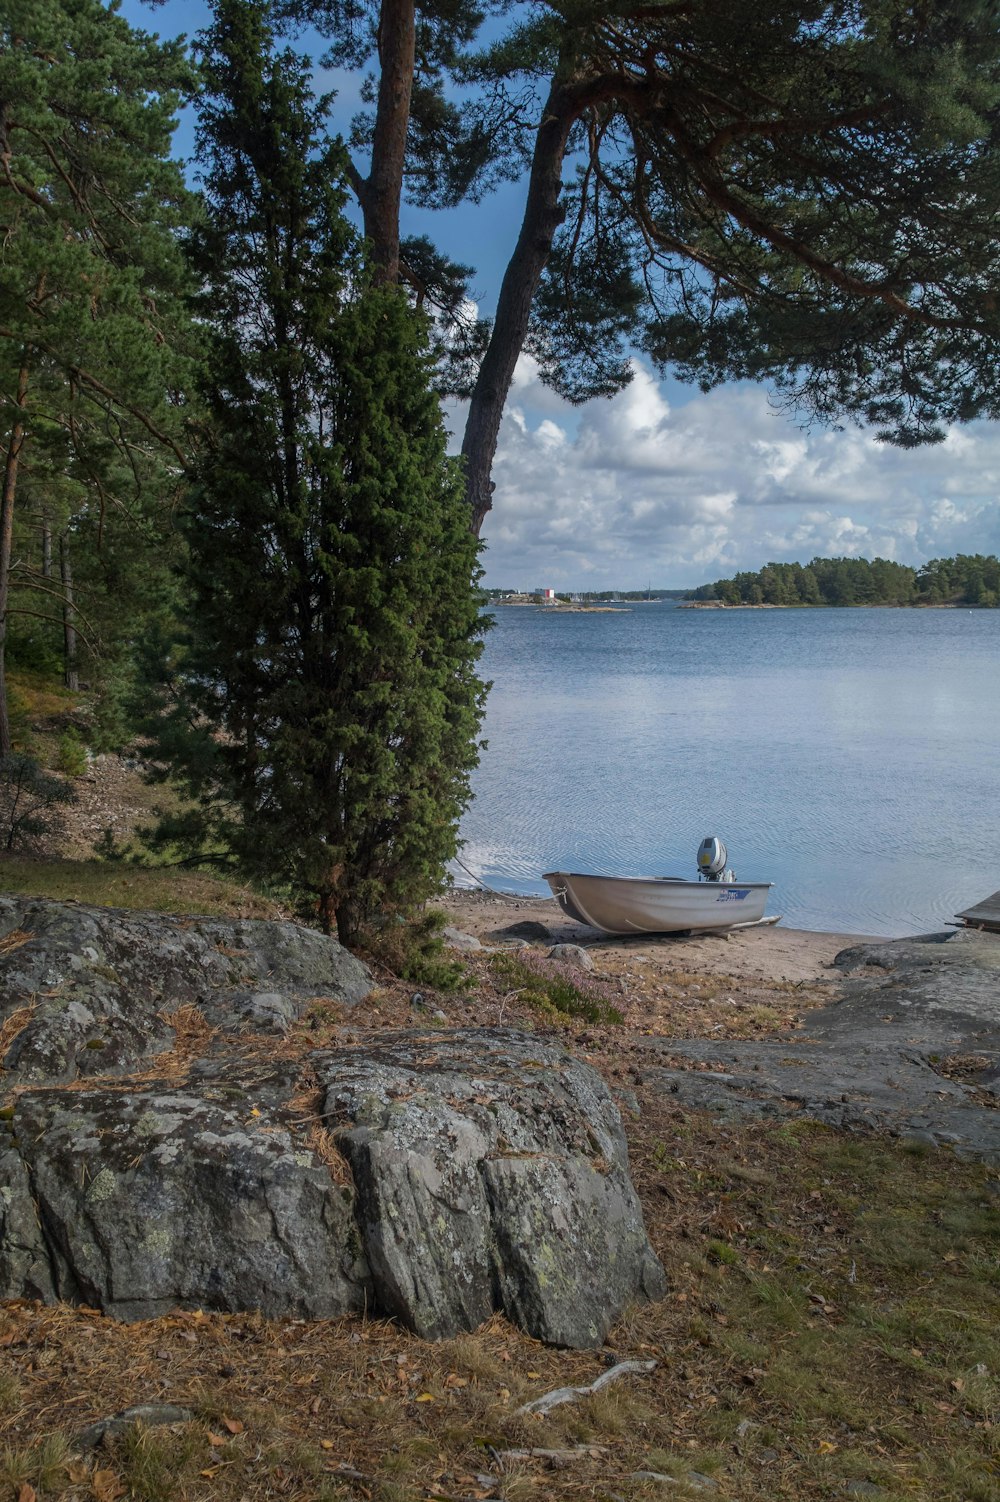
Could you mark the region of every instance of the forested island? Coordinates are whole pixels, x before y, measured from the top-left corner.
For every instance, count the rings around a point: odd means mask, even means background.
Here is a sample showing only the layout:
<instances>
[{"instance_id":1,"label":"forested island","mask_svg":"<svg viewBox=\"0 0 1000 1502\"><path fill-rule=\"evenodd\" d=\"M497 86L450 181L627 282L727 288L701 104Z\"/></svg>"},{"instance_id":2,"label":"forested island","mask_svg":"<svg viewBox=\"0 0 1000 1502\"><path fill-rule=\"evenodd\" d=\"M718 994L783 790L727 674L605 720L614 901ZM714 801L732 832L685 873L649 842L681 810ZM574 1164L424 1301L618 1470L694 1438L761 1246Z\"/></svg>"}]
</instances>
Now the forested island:
<instances>
[{"instance_id":1,"label":"forested island","mask_svg":"<svg viewBox=\"0 0 1000 1502\"><path fill-rule=\"evenodd\" d=\"M958 555L952 558L931 560L917 569L882 558L815 558L807 564L769 562L756 572L744 572L702 586L686 595L689 600L729 605L822 606L962 606L996 608L1000 603L1000 561L995 555Z\"/></svg>"}]
</instances>

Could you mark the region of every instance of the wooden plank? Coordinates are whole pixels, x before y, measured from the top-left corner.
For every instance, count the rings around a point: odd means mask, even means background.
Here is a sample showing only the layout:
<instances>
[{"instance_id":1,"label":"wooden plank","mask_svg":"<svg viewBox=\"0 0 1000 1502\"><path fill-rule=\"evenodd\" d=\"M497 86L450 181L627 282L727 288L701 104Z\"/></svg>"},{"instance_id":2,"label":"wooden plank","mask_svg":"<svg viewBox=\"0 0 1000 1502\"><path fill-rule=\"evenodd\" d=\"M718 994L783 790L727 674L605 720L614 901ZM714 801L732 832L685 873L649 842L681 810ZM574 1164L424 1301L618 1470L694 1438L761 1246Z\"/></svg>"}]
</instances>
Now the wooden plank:
<instances>
[{"instance_id":1,"label":"wooden plank","mask_svg":"<svg viewBox=\"0 0 1000 1502\"><path fill-rule=\"evenodd\" d=\"M1000 891L997 891L974 906L955 915L968 926L1000 930Z\"/></svg>"}]
</instances>

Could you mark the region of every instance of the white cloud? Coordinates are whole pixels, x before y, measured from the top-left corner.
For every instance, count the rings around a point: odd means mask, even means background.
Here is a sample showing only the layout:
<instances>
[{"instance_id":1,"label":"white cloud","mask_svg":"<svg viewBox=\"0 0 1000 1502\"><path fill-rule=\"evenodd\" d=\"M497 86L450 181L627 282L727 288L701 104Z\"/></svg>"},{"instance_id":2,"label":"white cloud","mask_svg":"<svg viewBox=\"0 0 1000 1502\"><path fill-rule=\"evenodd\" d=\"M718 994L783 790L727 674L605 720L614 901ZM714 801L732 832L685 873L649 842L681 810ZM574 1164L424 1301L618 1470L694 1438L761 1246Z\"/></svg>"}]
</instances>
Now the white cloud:
<instances>
[{"instance_id":1,"label":"white cloud","mask_svg":"<svg viewBox=\"0 0 1000 1502\"><path fill-rule=\"evenodd\" d=\"M542 386L533 360L522 355L501 433L494 473L494 508L485 524L487 583L501 586L528 578L558 587L687 587L774 559L806 561L816 555L884 556L913 564L960 551L1000 552L1000 425L981 423L949 433L944 443L919 450L893 450L859 429L804 431L770 405L765 390L735 385L673 404L649 370L637 364L632 385L611 399L573 408ZM452 425L460 431L462 414L455 410Z\"/></svg>"}]
</instances>

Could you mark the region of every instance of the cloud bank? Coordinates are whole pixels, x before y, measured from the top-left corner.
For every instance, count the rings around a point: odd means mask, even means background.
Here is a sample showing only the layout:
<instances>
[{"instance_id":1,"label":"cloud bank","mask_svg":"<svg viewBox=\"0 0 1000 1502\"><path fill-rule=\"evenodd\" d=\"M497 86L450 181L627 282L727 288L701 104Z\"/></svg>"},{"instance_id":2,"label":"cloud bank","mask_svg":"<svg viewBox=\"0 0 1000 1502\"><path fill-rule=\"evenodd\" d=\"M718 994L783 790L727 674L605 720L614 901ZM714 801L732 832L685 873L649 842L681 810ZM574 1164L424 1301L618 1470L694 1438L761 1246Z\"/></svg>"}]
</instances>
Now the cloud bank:
<instances>
[{"instance_id":1,"label":"cloud bank","mask_svg":"<svg viewBox=\"0 0 1000 1502\"><path fill-rule=\"evenodd\" d=\"M805 431L771 405L764 388L728 387L671 403L658 380L638 362L632 386L612 399L573 408L541 385L533 360L522 355L503 423L494 474L494 508L484 527L486 584L495 587L574 589L688 587L774 561L806 561L815 556L880 556L911 564L960 552L1000 552L1000 425L981 423L950 431L943 444L914 451L893 450L859 429Z\"/></svg>"}]
</instances>

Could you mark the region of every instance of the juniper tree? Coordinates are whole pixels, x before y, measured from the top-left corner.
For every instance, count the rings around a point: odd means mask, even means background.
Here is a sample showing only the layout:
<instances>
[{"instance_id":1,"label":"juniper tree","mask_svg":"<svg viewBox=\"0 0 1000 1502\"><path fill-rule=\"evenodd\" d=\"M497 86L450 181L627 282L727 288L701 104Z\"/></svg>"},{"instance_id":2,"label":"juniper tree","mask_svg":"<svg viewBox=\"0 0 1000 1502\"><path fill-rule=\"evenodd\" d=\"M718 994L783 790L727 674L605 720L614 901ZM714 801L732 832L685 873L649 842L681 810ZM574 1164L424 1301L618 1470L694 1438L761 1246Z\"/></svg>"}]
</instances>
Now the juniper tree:
<instances>
[{"instance_id":1,"label":"juniper tree","mask_svg":"<svg viewBox=\"0 0 1000 1502\"><path fill-rule=\"evenodd\" d=\"M323 925L349 942L377 911L409 908L438 888L467 796L484 691L474 674L482 630L476 590L477 546L469 534L460 471L451 459L432 387L425 321L395 285L378 285L365 265L357 237L344 216L344 154L320 131L325 102L312 99L305 63L273 50L264 6L252 0L224 0L204 44L207 87L199 133L208 214L192 249L205 290L201 313L212 329L204 390L213 434L195 469L183 526L189 549L190 637L178 679L176 712L162 727L205 815L195 832L232 853L242 867L314 901Z\"/></svg>"}]
</instances>

